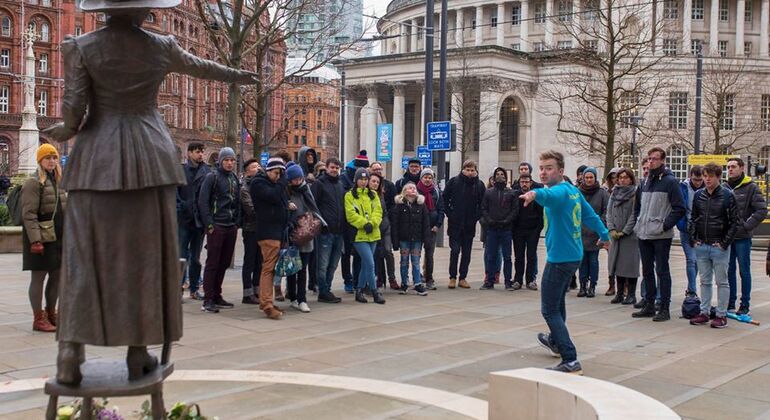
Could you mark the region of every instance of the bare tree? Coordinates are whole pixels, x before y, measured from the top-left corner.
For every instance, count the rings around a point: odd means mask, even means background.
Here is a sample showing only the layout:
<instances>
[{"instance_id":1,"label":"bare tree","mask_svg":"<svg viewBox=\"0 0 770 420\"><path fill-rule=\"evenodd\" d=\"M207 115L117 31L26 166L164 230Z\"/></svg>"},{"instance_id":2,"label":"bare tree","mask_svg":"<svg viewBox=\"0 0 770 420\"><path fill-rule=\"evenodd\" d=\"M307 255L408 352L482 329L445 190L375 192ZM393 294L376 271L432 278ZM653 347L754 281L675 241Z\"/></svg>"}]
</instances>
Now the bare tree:
<instances>
[{"instance_id":1,"label":"bare tree","mask_svg":"<svg viewBox=\"0 0 770 420\"><path fill-rule=\"evenodd\" d=\"M229 85L228 90L226 145L233 147L239 139L239 131L245 110L252 110L256 117L251 125L242 124L254 141L254 157L258 156L263 148L278 139L285 138L281 131L274 133L266 140L264 135L269 98L273 95L280 95L283 85L294 78L304 76L328 64L336 56L348 50L362 38L363 32L350 39L339 37L346 30L341 24L346 16L348 0L337 0L330 2L322 0L224 0L196 0L199 16L206 24L209 38L215 46L221 60L231 67L242 68L245 58L254 56L257 84L241 88L235 85ZM309 41L302 52L303 63L285 73L278 56L288 40L302 38ZM307 14L319 16L312 29L305 29L305 23L298 18Z\"/></svg>"},{"instance_id":2,"label":"bare tree","mask_svg":"<svg viewBox=\"0 0 770 420\"><path fill-rule=\"evenodd\" d=\"M560 35L570 38L570 43L557 45L563 49L540 52L539 59L565 63L562 74L540 85L538 94L546 97L548 105L541 110L543 114L555 116L561 142L582 155L603 155L605 168L612 168L619 157L631 151L631 133L634 128L638 130L637 147L649 141L654 133L644 121L644 111L656 99L667 83L664 73L667 59L656 50L656 38L666 30L663 20L654 15L655 3L631 3L619 0L588 1L583 12L577 14L567 13L556 14L552 19Z\"/></svg>"}]
</instances>

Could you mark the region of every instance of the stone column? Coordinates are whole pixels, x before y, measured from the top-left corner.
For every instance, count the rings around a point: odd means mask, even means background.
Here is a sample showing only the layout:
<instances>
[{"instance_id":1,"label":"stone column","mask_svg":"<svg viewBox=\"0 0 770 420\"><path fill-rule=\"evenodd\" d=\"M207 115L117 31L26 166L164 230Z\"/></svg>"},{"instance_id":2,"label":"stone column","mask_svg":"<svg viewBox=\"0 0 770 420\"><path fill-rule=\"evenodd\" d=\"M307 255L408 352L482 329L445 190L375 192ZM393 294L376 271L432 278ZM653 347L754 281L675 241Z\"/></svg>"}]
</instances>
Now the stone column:
<instances>
[{"instance_id":1,"label":"stone column","mask_svg":"<svg viewBox=\"0 0 770 420\"><path fill-rule=\"evenodd\" d=\"M498 106L500 94L495 92L484 90L482 86L480 97L479 157L479 167L480 179L485 180L490 176L493 169L498 166L500 152L499 151L499 110Z\"/></svg>"},{"instance_id":2,"label":"stone column","mask_svg":"<svg viewBox=\"0 0 770 420\"><path fill-rule=\"evenodd\" d=\"M359 144L360 134L357 129L357 116L360 104L358 100L349 96L348 97L345 102L346 121L345 132L345 147L343 151L343 156L340 157L343 163L355 157L360 149L358 148Z\"/></svg>"},{"instance_id":3,"label":"stone column","mask_svg":"<svg viewBox=\"0 0 770 420\"><path fill-rule=\"evenodd\" d=\"M718 47L719 31L718 27L719 23L719 0L710 0L709 27L709 53L712 55L718 55Z\"/></svg>"},{"instance_id":4,"label":"stone column","mask_svg":"<svg viewBox=\"0 0 770 420\"><path fill-rule=\"evenodd\" d=\"M683 6L682 17L682 35L683 53L690 54L691 48L691 22L692 4L692 0L684 0Z\"/></svg>"},{"instance_id":5,"label":"stone column","mask_svg":"<svg viewBox=\"0 0 770 420\"><path fill-rule=\"evenodd\" d=\"M761 4L760 27L760 43L759 50L760 56L766 58L769 53L769 46L768 44L770 41L768 33L770 24L770 0L762 0Z\"/></svg>"},{"instance_id":6,"label":"stone column","mask_svg":"<svg viewBox=\"0 0 770 420\"><path fill-rule=\"evenodd\" d=\"M553 0L546 0L546 11L545 30L545 34L544 41L546 49L550 49L554 48L553 43L553 32L554 34L553 25L553 19L551 18L553 15Z\"/></svg>"},{"instance_id":7,"label":"stone column","mask_svg":"<svg viewBox=\"0 0 770 420\"><path fill-rule=\"evenodd\" d=\"M455 39L457 47L462 47L464 43L464 30L465 32L464 23L464 17L463 10L464 9L460 8L456 10L456 24Z\"/></svg>"},{"instance_id":8,"label":"stone column","mask_svg":"<svg viewBox=\"0 0 770 420\"><path fill-rule=\"evenodd\" d=\"M483 6L476 6L476 17L475 40L475 46L479 46L482 45L483 39Z\"/></svg>"},{"instance_id":9,"label":"stone column","mask_svg":"<svg viewBox=\"0 0 770 420\"><path fill-rule=\"evenodd\" d=\"M656 23L653 27L657 27L655 34L655 51L657 55L663 55L663 37L660 30L660 26ZM664 6L664 1L657 1L656 9L656 15L658 20L661 21L663 20Z\"/></svg>"},{"instance_id":10,"label":"stone column","mask_svg":"<svg viewBox=\"0 0 770 420\"><path fill-rule=\"evenodd\" d=\"M406 42L407 42L403 33L403 29L404 27L401 23L397 23L399 24L396 24L396 33L398 36L397 41L398 39L397 47L398 45L398 53L401 54L406 52Z\"/></svg>"},{"instance_id":11,"label":"stone column","mask_svg":"<svg viewBox=\"0 0 770 420\"><path fill-rule=\"evenodd\" d=\"M22 112L22 125L19 131L19 137L18 150L19 158L17 172L21 174L32 174L37 171L36 152L40 144L39 135L39 131L36 120L37 116L37 111L35 93L35 78L36 64L33 49L33 44L36 39L36 35L30 30L23 35L25 46L25 75L23 84L24 96L24 106Z\"/></svg>"},{"instance_id":12,"label":"stone column","mask_svg":"<svg viewBox=\"0 0 770 420\"><path fill-rule=\"evenodd\" d=\"M400 83L393 86L394 99L393 110L393 136L392 159L390 166L391 173L390 175L391 179L397 179L401 174L401 160L404 153L405 137L405 85Z\"/></svg>"},{"instance_id":13,"label":"stone column","mask_svg":"<svg viewBox=\"0 0 770 420\"><path fill-rule=\"evenodd\" d=\"M497 5L497 16L496 39L496 44L499 46L505 46L505 27L508 26L504 23L507 19L505 17L505 3L499 2Z\"/></svg>"},{"instance_id":14,"label":"stone column","mask_svg":"<svg viewBox=\"0 0 770 420\"><path fill-rule=\"evenodd\" d=\"M411 20L411 25L410 40L410 52L414 52L417 51L417 46L418 38L417 40L418 26L418 18L417 20L416 18Z\"/></svg>"},{"instance_id":15,"label":"stone column","mask_svg":"<svg viewBox=\"0 0 770 420\"><path fill-rule=\"evenodd\" d=\"M360 149L366 149L368 153L376 152L376 127L378 120L379 106L378 104L377 89L375 85L371 85L367 87L367 100L366 105L362 113L362 119L365 126L365 130L361 130L366 134L361 138L360 145Z\"/></svg>"},{"instance_id":16,"label":"stone column","mask_svg":"<svg viewBox=\"0 0 770 420\"><path fill-rule=\"evenodd\" d=\"M744 56L744 39L745 17L745 0L737 0L736 15L736 23L735 28L736 32L735 37L735 56Z\"/></svg>"},{"instance_id":17,"label":"stone column","mask_svg":"<svg viewBox=\"0 0 770 420\"><path fill-rule=\"evenodd\" d=\"M530 23L528 19L529 15L528 4L528 0L521 0L521 12L520 35L520 50L523 52L529 52L530 50L528 37L529 27Z\"/></svg>"},{"instance_id":18,"label":"stone column","mask_svg":"<svg viewBox=\"0 0 770 420\"><path fill-rule=\"evenodd\" d=\"M456 151L447 153L447 159L450 163L450 167L448 177L456 176L460 172L462 164L462 155L463 129L461 112L462 100L461 94L453 92L451 96L451 122L456 126Z\"/></svg>"},{"instance_id":19,"label":"stone column","mask_svg":"<svg viewBox=\"0 0 770 420\"><path fill-rule=\"evenodd\" d=\"M581 0L573 0L573 10L572 23L575 33L577 34L581 33L580 28L581 22L580 20L582 15L581 12L582 8L581 7ZM578 48L580 44L577 35L572 37L572 44L573 48Z\"/></svg>"}]
</instances>

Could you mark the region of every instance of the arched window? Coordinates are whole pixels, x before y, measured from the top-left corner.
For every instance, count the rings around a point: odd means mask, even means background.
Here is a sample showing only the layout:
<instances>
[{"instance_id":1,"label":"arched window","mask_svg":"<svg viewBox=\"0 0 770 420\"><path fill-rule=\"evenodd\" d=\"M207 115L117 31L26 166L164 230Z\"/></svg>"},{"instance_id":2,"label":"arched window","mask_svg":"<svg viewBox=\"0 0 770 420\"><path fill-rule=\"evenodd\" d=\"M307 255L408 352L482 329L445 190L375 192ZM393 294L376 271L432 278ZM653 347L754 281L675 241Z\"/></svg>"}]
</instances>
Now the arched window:
<instances>
[{"instance_id":1,"label":"arched window","mask_svg":"<svg viewBox=\"0 0 770 420\"><path fill-rule=\"evenodd\" d=\"M688 166L687 161L688 151L683 147L676 145L672 145L666 150L667 157L666 159L669 169L673 172L674 176L680 180L686 179L688 175Z\"/></svg>"},{"instance_id":2,"label":"arched window","mask_svg":"<svg viewBox=\"0 0 770 420\"><path fill-rule=\"evenodd\" d=\"M0 137L0 174L4 174L6 175L10 173L10 140L5 137Z\"/></svg>"},{"instance_id":3,"label":"arched window","mask_svg":"<svg viewBox=\"0 0 770 420\"><path fill-rule=\"evenodd\" d=\"M149 13L146 18L146 22L150 23L154 23L156 22L156 18L154 14L153 13Z\"/></svg>"},{"instance_id":4,"label":"arched window","mask_svg":"<svg viewBox=\"0 0 770 420\"><path fill-rule=\"evenodd\" d=\"M519 112L520 114L520 109L514 97L508 97L504 101L500 111L499 141L500 151L513 151L518 150Z\"/></svg>"},{"instance_id":5,"label":"arched window","mask_svg":"<svg viewBox=\"0 0 770 420\"><path fill-rule=\"evenodd\" d=\"M12 35L12 22L10 17L3 14L2 18L0 28L1 26L1 33L3 37L11 37Z\"/></svg>"},{"instance_id":6,"label":"arched window","mask_svg":"<svg viewBox=\"0 0 770 420\"><path fill-rule=\"evenodd\" d=\"M40 40L43 42L50 42L50 28L48 24L49 23L42 23L41 25L40 36Z\"/></svg>"}]
</instances>

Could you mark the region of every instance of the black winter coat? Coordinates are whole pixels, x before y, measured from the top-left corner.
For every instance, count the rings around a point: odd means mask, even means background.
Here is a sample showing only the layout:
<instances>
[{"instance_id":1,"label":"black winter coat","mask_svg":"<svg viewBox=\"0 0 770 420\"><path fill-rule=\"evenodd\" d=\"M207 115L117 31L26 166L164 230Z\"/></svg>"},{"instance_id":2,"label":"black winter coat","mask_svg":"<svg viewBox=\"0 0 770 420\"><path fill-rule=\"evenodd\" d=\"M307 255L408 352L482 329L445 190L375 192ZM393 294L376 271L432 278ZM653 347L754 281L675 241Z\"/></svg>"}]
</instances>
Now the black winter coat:
<instances>
[{"instance_id":1,"label":"black winter coat","mask_svg":"<svg viewBox=\"0 0 770 420\"><path fill-rule=\"evenodd\" d=\"M523 201L517 197L524 193L520 190L514 190L514 194L517 200L518 212L514 225L514 234L518 231L541 231L544 227L544 222L543 207L533 201L526 207L523 206Z\"/></svg>"},{"instance_id":2,"label":"black winter coat","mask_svg":"<svg viewBox=\"0 0 770 420\"><path fill-rule=\"evenodd\" d=\"M280 182L275 183L270 180L266 174L260 172L254 178L251 183L250 193L258 221L255 231L255 236L257 240L277 240L282 241L284 238L284 233L287 228L289 223L288 194L286 187Z\"/></svg>"},{"instance_id":3,"label":"black winter coat","mask_svg":"<svg viewBox=\"0 0 770 420\"><path fill-rule=\"evenodd\" d=\"M410 182L414 183L416 186L420 179L420 175L413 175L407 170L404 174L402 178L398 180L395 184L397 194L401 194L404 186L405 185Z\"/></svg>"},{"instance_id":4,"label":"black winter coat","mask_svg":"<svg viewBox=\"0 0 770 420\"><path fill-rule=\"evenodd\" d=\"M387 211L391 211L395 205L395 197L401 192L397 190L395 184L391 181L382 177L382 187L384 199L385 207Z\"/></svg>"},{"instance_id":5,"label":"black winter coat","mask_svg":"<svg viewBox=\"0 0 770 420\"><path fill-rule=\"evenodd\" d=\"M212 172L207 174L202 183L198 198L198 211L200 215L200 220L205 228L216 225L223 226L240 226L241 220L240 184L234 172L227 172L220 168Z\"/></svg>"},{"instance_id":6,"label":"black winter coat","mask_svg":"<svg viewBox=\"0 0 770 420\"><path fill-rule=\"evenodd\" d=\"M487 229L498 230L511 230L518 213L518 197L515 196L513 190L502 184L496 183L494 187L486 190L482 201L481 210L482 215L480 220L482 225Z\"/></svg>"},{"instance_id":7,"label":"black winter coat","mask_svg":"<svg viewBox=\"0 0 770 420\"><path fill-rule=\"evenodd\" d=\"M477 177L469 178L461 173L448 181L444 190L443 198L444 210L448 220L448 236L458 236L464 233L473 236L475 233L476 225L481 216L481 203L486 189L482 181Z\"/></svg>"},{"instance_id":8,"label":"black winter coat","mask_svg":"<svg viewBox=\"0 0 770 420\"><path fill-rule=\"evenodd\" d=\"M691 243L700 242L706 244L719 243L723 249L728 249L734 240L740 223L734 195L726 188L719 186L711 193L705 188L699 190L694 197L691 216L688 227ZM730 201L725 204L725 200Z\"/></svg>"},{"instance_id":9,"label":"black winter coat","mask_svg":"<svg viewBox=\"0 0 770 420\"><path fill-rule=\"evenodd\" d=\"M211 170L207 165L202 163L195 167L187 163L182 165L186 180L186 185L181 185L177 187L177 192L176 199L178 224L187 228L202 228L203 224L199 217L198 206L198 194L204 178Z\"/></svg>"},{"instance_id":10,"label":"black winter coat","mask_svg":"<svg viewBox=\"0 0 770 420\"><path fill-rule=\"evenodd\" d=\"M726 182L721 185L725 188L731 190L735 198L739 221L738 227L735 239L747 239L753 236L752 231L760 225L767 215L767 204L765 200L764 195L756 183L753 182L750 177L744 175L744 177L736 188L732 189Z\"/></svg>"},{"instance_id":11,"label":"black winter coat","mask_svg":"<svg viewBox=\"0 0 770 420\"><path fill-rule=\"evenodd\" d=\"M402 195L397 195L395 199L396 204L391 215L391 231L394 247L398 247L401 241L408 241L412 242L417 241L424 243L430 238L431 232L431 228L428 209L424 203L424 196L418 195L415 202L408 203Z\"/></svg>"},{"instance_id":12,"label":"black winter coat","mask_svg":"<svg viewBox=\"0 0 770 420\"><path fill-rule=\"evenodd\" d=\"M327 224L323 232L334 234L340 234L344 233L347 225L344 206L344 196L346 191L342 181L342 176L332 177L328 173L320 176L316 182L312 184L311 190L317 206L321 215Z\"/></svg>"}]
</instances>

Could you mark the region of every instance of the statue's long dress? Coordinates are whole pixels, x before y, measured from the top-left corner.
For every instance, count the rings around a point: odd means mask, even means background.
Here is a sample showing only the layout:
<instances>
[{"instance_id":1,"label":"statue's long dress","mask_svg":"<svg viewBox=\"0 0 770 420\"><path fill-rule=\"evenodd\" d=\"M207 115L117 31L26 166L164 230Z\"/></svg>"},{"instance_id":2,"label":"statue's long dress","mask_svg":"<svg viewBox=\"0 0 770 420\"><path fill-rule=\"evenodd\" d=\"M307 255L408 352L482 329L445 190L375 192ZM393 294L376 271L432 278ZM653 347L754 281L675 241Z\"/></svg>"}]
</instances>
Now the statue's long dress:
<instances>
[{"instance_id":1,"label":"statue's long dress","mask_svg":"<svg viewBox=\"0 0 770 420\"><path fill-rule=\"evenodd\" d=\"M158 89L168 73L177 72L223 81L236 81L240 73L209 61L199 59L182 50L172 37L156 35L127 23L116 22L94 32L66 40L61 44L65 67L65 91L62 107L65 127L78 132L65 171L63 185L69 194L63 237L64 243L58 340L106 346L159 344L180 339L182 335L175 192L177 186L185 182L176 149L157 106Z\"/></svg>"}]
</instances>

